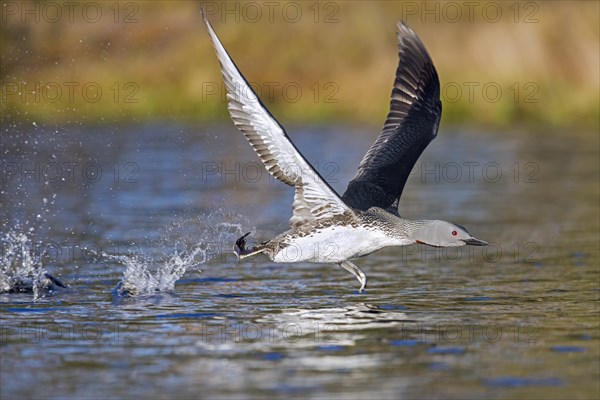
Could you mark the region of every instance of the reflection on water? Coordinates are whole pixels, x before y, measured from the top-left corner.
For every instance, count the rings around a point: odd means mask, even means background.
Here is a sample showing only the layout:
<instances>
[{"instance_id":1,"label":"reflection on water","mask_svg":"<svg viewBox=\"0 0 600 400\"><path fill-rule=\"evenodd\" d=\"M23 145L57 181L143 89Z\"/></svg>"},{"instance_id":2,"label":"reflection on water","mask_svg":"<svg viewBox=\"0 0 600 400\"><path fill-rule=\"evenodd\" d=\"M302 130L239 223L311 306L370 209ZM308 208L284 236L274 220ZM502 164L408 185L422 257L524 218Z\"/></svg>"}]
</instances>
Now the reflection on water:
<instances>
[{"instance_id":1,"label":"reflection on water","mask_svg":"<svg viewBox=\"0 0 600 400\"><path fill-rule=\"evenodd\" d=\"M116 128L6 129L0 137L2 185L0 189L1 257L0 286L15 276L41 277L46 271L69 284L69 289L50 292L1 294L0 373L2 397L123 397L180 398L201 395L212 398L266 397L485 398L597 398L599 394L598 246L599 236L598 137L554 134L457 132L443 131L426 151L411 175L400 209L404 217L447 219L468 227L470 232L492 244L484 248L436 249L417 245L384 250L356 261L369 277L367 293L357 293L354 278L335 265L305 264L278 265L260 257L238 264L230 249L237 236L250 231L257 242L287 229L293 192L258 168L257 158L234 128L157 125ZM294 142L337 191L343 190L373 138L357 127L291 128Z\"/></svg>"}]
</instances>

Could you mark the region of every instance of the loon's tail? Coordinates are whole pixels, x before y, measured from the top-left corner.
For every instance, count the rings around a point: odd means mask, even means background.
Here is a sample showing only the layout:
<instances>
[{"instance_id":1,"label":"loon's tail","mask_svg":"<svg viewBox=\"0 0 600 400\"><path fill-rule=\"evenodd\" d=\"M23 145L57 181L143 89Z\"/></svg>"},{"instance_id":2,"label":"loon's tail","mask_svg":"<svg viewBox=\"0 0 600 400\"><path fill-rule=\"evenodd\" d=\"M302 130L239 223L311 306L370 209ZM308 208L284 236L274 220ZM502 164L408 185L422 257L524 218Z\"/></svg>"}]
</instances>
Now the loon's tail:
<instances>
[{"instance_id":1,"label":"loon's tail","mask_svg":"<svg viewBox=\"0 0 600 400\"><path fill-rule=\"evenodd\" d=\"M264 252L268 249L262 244L249 249L246 248L246 237L252 232L248 232L237 240L234 247L234 251L237 256L241 260L247 257Z\"/></svg>"}]
</instances>

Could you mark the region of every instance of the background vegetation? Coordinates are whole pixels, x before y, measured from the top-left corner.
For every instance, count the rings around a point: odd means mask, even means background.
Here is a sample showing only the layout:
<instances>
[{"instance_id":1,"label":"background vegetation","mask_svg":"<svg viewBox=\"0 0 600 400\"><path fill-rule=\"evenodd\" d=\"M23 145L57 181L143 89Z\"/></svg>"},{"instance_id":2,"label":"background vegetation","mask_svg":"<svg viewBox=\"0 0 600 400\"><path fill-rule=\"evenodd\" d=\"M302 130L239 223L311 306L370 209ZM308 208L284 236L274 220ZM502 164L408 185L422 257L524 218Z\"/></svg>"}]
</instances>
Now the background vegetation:
<instances>
[{"instance_id":1,"label":"background vegetation","mask_svg":"<svg viewBox=\"0 0 600 400\"><path fill-rule=\"evenodd\" d=\"M380 124L386 116L393 74L397 63L395 21L403 19L421 36L436 64L443 87L444 123L471 124L499 127L525 125L541 129L573 127L597 132L599 122L600 60L599 2L425 2L421 1L357 2L206 2L206 9L217 33L244 74L256 86L265 102L282 122L348 122ZM223 89L216 59L195 1L81 2L69 11L67 3L54 3L62 15L45 2L4 2L2 9L1 47L2 119L54 123L124 122L163 119L210 121L227 118Z\"/></svg>"}]
</instances>

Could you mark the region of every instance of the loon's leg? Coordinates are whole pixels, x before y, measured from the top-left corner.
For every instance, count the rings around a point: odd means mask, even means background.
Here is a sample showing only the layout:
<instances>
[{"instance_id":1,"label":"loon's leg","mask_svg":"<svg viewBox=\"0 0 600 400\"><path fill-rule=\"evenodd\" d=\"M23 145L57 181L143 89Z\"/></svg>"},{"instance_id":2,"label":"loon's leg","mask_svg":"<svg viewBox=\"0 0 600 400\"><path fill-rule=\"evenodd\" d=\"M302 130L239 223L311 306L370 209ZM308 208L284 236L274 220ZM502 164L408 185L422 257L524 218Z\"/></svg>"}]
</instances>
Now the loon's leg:
<instances>
[{"instance_id":1,"label":"loon's leg","mask_svg":"<svg viewBox=\"0 0 600 400\"><path fill-rule=\"evenodd\" d=\"M356 277L361 284L361 289L360 287L359 292L363 292L366 286L367 282L367 278L366 276L360 268L351 262L347 260L340 263L339 264L340 266L345 269Z\"/></svg>"}]
</instances>

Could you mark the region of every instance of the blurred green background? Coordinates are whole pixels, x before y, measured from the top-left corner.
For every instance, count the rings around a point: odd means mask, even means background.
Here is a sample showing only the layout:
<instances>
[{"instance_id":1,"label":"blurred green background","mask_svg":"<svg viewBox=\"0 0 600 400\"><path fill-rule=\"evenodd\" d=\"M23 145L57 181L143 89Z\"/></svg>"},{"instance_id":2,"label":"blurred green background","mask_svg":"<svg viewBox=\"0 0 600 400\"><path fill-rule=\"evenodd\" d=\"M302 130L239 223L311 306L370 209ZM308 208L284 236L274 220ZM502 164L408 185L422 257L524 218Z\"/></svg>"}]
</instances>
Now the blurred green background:
<instances>
[{"instance_id":1,"label":"blurred green background","mask_svg":"<svg viewBox=\"0 0 600 400\"><path fill-rule=\"evenodd\" d=\"M533 130L573 128L580 131L599 132L600 49L599 2L425 2L421 1L349 2L204 2L208 16L224 44L248 80L253 84L276 117L284 123L350 123L381 124L387 113L390 91L397 62L395 22L402 18L420 35L436 64L442 85L443 124L474 125L498 128L525 126ZM1 45L2 121L20 120L42 123L112 123L153 120L212 121L228 118L218 64L201 19L198 1L87 2L40 2L4 1L2 5Z\"/></svg>"}]
</instances>

